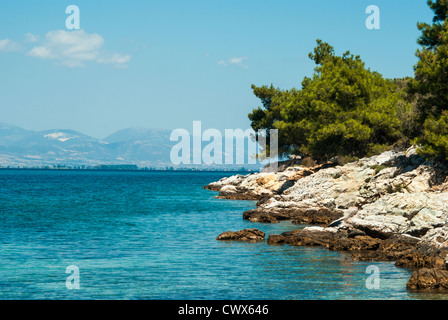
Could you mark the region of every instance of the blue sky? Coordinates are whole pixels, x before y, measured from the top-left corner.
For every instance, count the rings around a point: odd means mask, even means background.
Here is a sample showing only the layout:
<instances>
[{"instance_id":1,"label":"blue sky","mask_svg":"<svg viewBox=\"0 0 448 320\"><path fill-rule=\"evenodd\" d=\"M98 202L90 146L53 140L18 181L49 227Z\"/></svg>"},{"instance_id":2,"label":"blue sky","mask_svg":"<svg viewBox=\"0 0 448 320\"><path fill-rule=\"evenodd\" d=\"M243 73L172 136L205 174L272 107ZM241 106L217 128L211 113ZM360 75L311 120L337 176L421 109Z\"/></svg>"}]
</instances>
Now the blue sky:
<instances>
[{"instance_id":1,"label":"blue sky","mask_svg":"<svg viewBox=\"0 0 448 320\"><path fill-rule=\"evenodd\" d=\"M339 55L347 50L360 55L368 67L388 77L412 76L418 37L417 22L430 22L433 15L424 0L327 0L315 1L293 0L258 0L122 1L108 0L82 1L18 0L0 2L0 121L35 130L54 129L74 129L97 138L103 138L118 130L129 127L163 128L167 129L184 128L191 131L193 120L201 120L203 128L231 129L238 128L247 129L251 125L246 115L261 103L252 93L251 85L273 84L283 89L299 87L303 77L311 75L314 67L308 56L318 38L331 43ZM378 5L381 16L381 30L368 30L365 26L368 5ZM80 31L66 30L66 8L70 5L77 5L80 10Z\"/></svg>"}]
</instances>

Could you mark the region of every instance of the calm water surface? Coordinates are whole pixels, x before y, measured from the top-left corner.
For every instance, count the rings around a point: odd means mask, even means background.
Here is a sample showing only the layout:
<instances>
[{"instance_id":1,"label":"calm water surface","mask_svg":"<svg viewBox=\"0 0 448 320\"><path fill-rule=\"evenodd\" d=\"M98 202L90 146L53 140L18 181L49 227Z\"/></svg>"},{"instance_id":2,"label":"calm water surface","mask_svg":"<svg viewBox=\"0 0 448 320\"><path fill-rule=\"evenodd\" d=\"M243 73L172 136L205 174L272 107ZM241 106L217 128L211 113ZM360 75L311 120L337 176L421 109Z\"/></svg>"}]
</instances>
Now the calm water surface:
<instances>
[{"instance_id":1,"label":"calm water surface","mask_svg":"<svg viewBox=\"0 0 448 320\"><path fill-rule=\"evenodd\" d=\"M254 244L216 241L217 234L229 230L235 231L245 228L258 228L268 235L298 228L290 223L268 225L252 223L242 220L242 212L255 207L255 202L220 200L215 198L217 193L201 189L204 185L232 174L211 172L103 172L77 171L0 170L0 299L274 299L440 299L442 295L414 294L406 291L406 283L411 274L408 270L395 268L390 262L353 262L349 256L319 248L302 248L286 246L269 246L265 243ZM80 277L80 290L68 290L66 286L66 267L72 265L79 267ZM376 265L380 271L380 290L366 289L366 267Z\"/></svg>"}]
</instances>

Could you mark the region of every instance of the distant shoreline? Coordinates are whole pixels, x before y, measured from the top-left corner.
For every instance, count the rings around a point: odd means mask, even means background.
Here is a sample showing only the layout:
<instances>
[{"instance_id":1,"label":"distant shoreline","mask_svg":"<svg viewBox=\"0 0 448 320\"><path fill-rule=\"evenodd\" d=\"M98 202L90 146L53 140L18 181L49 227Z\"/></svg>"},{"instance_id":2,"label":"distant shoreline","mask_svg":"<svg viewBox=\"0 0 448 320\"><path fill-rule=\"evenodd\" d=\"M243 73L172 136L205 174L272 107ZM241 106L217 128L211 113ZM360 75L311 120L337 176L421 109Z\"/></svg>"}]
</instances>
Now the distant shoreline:
<instances>
[{"instance_id":1,"label":"distant shoreline","mask_svg":"<svg viewBox=\"0 0 448 320\"><path fill-rule=\"evenodd\" d=\"M15 171L19 170L28 171L86 171L93 172L91 171L98 172L216 172L235 173L239 173L243 172L248 173L255 173L259 171L255 170L233 170L211 169L174 169L170 170L162 169L111 169L87 168L82 169L72 168L20 168L14 167L16 168L0 168L0 171Z\"/></svg>"}]
</instances>

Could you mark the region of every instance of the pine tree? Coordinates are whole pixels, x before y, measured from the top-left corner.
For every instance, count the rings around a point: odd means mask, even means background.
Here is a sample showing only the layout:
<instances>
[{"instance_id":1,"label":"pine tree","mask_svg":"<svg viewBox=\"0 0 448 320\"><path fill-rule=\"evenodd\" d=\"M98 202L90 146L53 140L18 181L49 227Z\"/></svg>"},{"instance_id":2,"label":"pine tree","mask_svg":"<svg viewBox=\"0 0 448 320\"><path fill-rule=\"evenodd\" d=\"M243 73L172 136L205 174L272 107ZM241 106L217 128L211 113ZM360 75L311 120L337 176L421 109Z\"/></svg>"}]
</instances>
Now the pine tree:
<instances>
[{"instance_id":1,"label":"pine tree","mask_svg":"<svg viewBox=\"0 0 448 320\"><path fill-rule=\"evenodd\" d=\"M317 46L309 56L316 64L315 72L311 78L306 77L302 82L301 90L294 89L286 91L282 91L273 87L255 87L254 93L262 100L265 109L257 108L249 115L254 129L267 128L279 129L279 151L285 154L290 153L311 156L317 160L326 160L335 156L359 157L383 151L402 138L401 123L398 113L398 105L408 109L408 104L403 104L403 98L396 81L385 79L378 73L370 71L359 57L347 52L340 56L336 55L333 47L318 39Z\"/></svg>"},{"instance_id":2,"label":"pine tree","mask_svg":"<svg viewBox=\"0 0 448 320\"><path fill-rule=\"evenodd\" d=\"M423 126L423 135L415 140L416 144L420 146L420 153L430 157L444 160L448 160L448 117L446 113L448 109L448 0L438 0L436 1L428 1L428 4L434 12L433 24L419 23L418 28L423 32L417 42L423 47L415 52L419 60L415 68L415 80L411 84L411 92L417 94L417 104L418 120Z\"/></svg>"}]
</instances>

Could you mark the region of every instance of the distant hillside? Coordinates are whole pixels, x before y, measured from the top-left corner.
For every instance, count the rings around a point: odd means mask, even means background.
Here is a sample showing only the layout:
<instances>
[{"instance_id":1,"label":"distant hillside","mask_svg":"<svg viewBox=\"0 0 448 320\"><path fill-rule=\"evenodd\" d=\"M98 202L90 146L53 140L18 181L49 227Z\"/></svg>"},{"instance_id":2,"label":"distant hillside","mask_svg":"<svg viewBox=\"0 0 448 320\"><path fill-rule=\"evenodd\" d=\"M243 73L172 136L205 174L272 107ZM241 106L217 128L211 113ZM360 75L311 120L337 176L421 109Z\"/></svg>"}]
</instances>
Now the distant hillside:
<instances>
[{"instance_id":1,"label":"distant hillside","mask_svg":"<svg viewBox=\"0 0 448 320\"><path fill-rule=\"evenodd\" d=\"M171 149L177 142L170 142L171 130L161 129L131 128L118 131L102 140L94 138L74 130L62 129L56 129L40 131L27 130L10 124L0 122L0 167L51 167L55 166L88 167L114 165L135 165L142 167L161 169L173 166L170 160ZM243 167L254 170L258 169L259 165L235 165L231 166L225 165L211 167L226 169L239 169ZM181 166L180 167L198 168L205 166L199 165Z\"/></svg>"},{"instance_id":2,"label":"distant hillside","mask_svg":"<svg viewBox=\"0 0 448 320\"><path fill-rule=\"evenodd\" d=\"M103 140L110 145L107 146L116 154L119 155L119 159L133 163L149 163L152 165L166 165L171 163L170 158L171 147L177 143L170 141L170 137L171 131L160 129L129 128L118 131Z\"/></svg>"}]
</instances>

